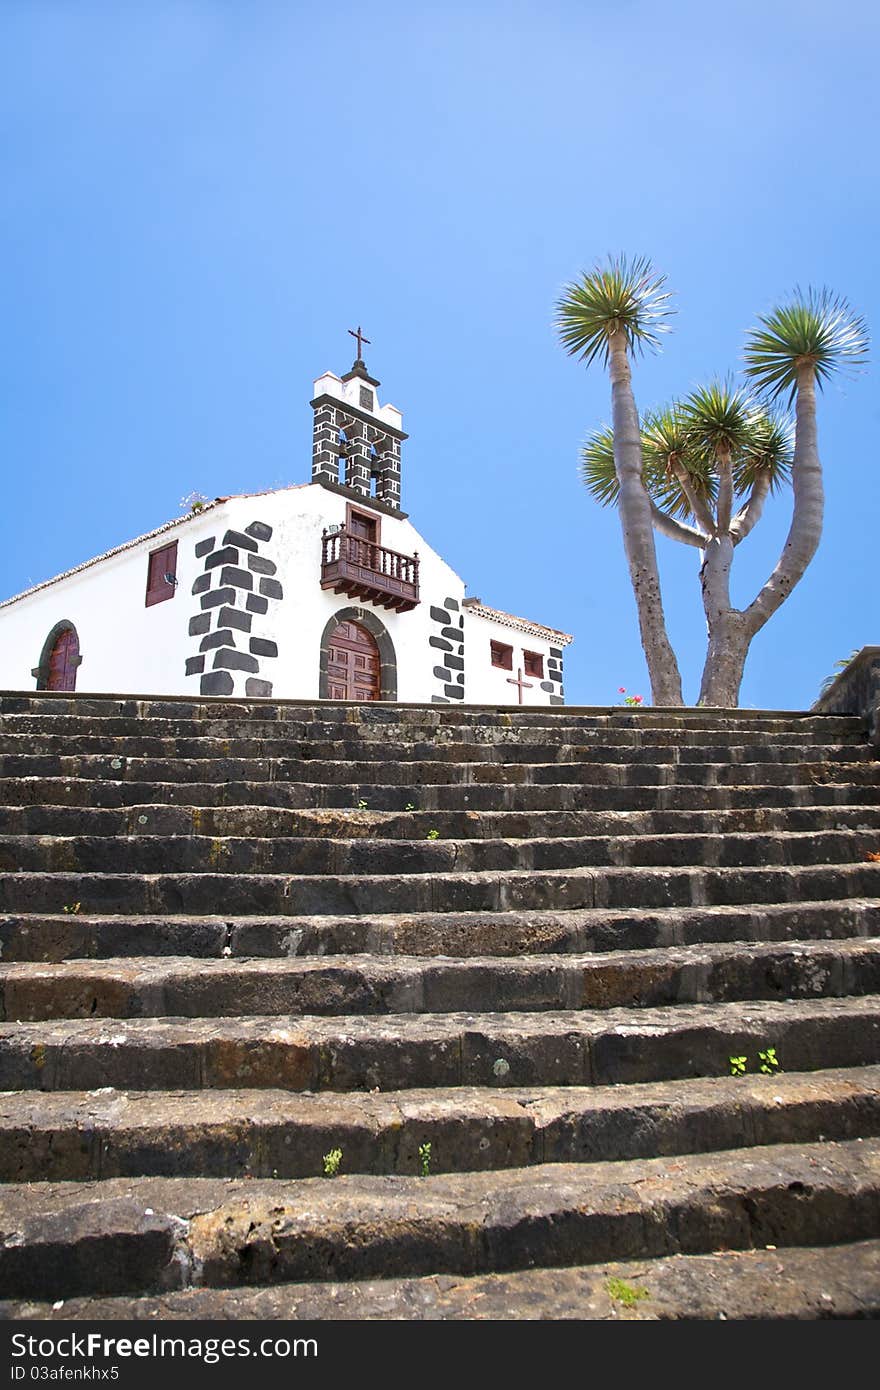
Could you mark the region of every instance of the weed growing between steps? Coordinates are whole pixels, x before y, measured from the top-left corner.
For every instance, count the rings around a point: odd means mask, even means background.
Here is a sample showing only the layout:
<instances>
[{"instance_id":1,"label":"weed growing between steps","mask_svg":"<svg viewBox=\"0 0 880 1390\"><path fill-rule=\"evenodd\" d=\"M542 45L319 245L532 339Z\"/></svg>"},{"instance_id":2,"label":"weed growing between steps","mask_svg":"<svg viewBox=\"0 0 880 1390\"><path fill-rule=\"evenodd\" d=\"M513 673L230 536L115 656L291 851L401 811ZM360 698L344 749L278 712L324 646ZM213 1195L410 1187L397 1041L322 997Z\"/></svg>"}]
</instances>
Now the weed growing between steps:
<instances>
[{"instance_id":1,"label":"weed growing between steps","mask_svg":"<svg viewBox=\"0 0 880 1390\"><path fill-rule=\"evenodd\" d=\"M780 1070L780 1066L775 1047L769 1047L758 1051L758 1069L761 1074L768 1075L774 1075ZM731 1076L741 1076L747 1073L748 1055L737 1056L732 1055L728 1058Z\"/></svg>"},{"instance_id":2,"label":"weed growing between steps","mask_svg":"<svg viewBox=\"0 0 880 1390\"><path fill-rule=\"evenodd\" d=\"M343 1154L341 1148L333 1148L328 1153L323 1156L323 1175L328 1178L334 1177L338 1174Z\"/></svg>"},{"instance_id":3,"label":"weed growing between steps","mask_svg":"<svg viewBox=\"0 0 880 1390\"><path fill-rule=\"evenodd\" d=\"M612 1277L607 1280L606 1285L609 1296L615 1301L621 1303L628 1308L633 1308L637 1303L650 1297L648 1289L642 1286L631 1285L621 1278Z\"/></svg>"}]
</instances>

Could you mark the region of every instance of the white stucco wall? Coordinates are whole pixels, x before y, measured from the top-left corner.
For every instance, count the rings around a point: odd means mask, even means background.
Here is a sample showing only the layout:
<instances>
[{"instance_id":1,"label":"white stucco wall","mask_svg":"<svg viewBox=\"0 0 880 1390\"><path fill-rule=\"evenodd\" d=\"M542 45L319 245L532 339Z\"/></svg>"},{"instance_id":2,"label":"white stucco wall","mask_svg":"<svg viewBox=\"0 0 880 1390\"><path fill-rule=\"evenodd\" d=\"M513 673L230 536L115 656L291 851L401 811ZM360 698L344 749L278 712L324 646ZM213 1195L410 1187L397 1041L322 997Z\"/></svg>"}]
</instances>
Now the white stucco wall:
<instances>
[{"instance_id":1,"label":"white stucco wall","mask_svg":"<svg viewBox=\"0 0 880 1390\"><path fill-rule=\"evenodd\" d=\"M32 690L37 686L31 670L37 666L46 637L57 623L65 619L76 627L82 661L77 673L77 691L171 694L184 691L183 663L186 641L186 625L192 600L188 596L197 572L193 544L211 531L216 510L204 518L182 519L178 524L74 574L54 582L0 608L0 686L5 689ZM177 539L178 543L177 586L173 599L145 608L145 601L149 553Z\"/></svg>"},{"instance_id":2,"label":"white stucco wall","mask_svg":"<svg viewBox=\"0 0 880 1390\"><path fill-rule=\"evenodd\" d=\"M520 669L523 673L522 705L548 705L552 692L541 689L542 683L553 684L548 680L551 647L557 651L563 650L561 643L485 616L477 610L464 607L467 660L465 690L468 703L491 704L518 704L518 688L511 681L516 679ZM493 640L512 648L512 670L492 666L490 645ZM542 654L544 678L525 674L524 651ZM558 683L553 690L559 695Z\"/></svg>"},{"instance_id":3,"label":"white stucco wall","mask_svg":"<svg viewBox=\"0 0 880 1390\"><path fill-rule=\"evenodd\" d=\"M0 607L0 689L34 690L33 674L49 631L63 619L76 627L82 660L77 673L77 691L152 694L200 694L202 672L185 675L186 661L198 658L205 633L190 634L191 620L204 613L204 591L193 594L194 583L206 584L206 549L215 554L228 530L243 532L254 521L272 528L271 538L259 541L259 556L277 566L274 578L283 587L283 599L269 599L267 614L253 613L250 633L234 632L236 649L249 653L249 637L277 643L278 656L259 654L259 678L270 681L274 698L318 698L320 645L326 625L342 609L362 606L383 624L394 646L398 673L397 699L406 702L428 702L443 694L444 684L435 672L447 658L435 645L444 629L437 613L450 612L454 630L463 616L465 697L470 702L516 704L517 688L505 682L509 673L491 667L489 643L491 636L514 646L514 676L524 648L549 654L550 643L471 614L463 605L464 584L408 520L380 513L381 545L405 554L420 554L420 604L401 614L319 588L322 529L346 522L346 501L369 511L369 502L313 483L264 494L232 498L139 540L120 551ZM178 540L177 587L172 599L145 607L149 553ZM536 680L523 697L527 704L549 703L549 695ZM245 695L246 671L233 671L234 695ZM239 589L229 607L244 613L247 593ZM204 651L204 673L212 670L215 650ZM222 566L212 569L209 584L217 589ZM241 549L237 567L247 569L247 552ZM454 666L459 645L447 641ZM216 629L217 610L211 609L210 633ZM255 593L262 575L253 573Z\"/></svg>"}]
</instances>

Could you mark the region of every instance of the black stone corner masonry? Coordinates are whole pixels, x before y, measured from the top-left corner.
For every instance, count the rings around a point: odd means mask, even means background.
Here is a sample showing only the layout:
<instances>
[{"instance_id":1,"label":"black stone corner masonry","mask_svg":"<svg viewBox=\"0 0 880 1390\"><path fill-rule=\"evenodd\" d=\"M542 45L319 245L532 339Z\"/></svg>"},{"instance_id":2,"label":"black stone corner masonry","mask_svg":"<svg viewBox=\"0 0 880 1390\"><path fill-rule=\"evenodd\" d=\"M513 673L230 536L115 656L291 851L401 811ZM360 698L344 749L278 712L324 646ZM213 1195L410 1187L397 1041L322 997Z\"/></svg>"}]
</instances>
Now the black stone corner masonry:
<instances>
[{"instance_id":1,"label":"black stone corner masonry","mask_svg":"<svg viewBox=\"0 0 880 1390\"><path fill-rule=\"evenodd\" d=\"M432 694L431 699L433 703L446 703L464 700L465 659L463 620L458 601L448 596L441 606L431 605L429 611L431 622L437 630L428 637L432 660L436 658L436 653L440 651L442 663L433 667L433 674L441 692Z\"/></svg>"},{"instance_id":2,"label":"black stone corner masonry","mask_svg":"<svg viewBox=\"0 0 880 1390\"><path fill-rule=\"evenodd\" d=\"M196 557L204 560L204 572L194 581L192 593L199 598L200 610L189 621L189 636L201 638L198 655L185 659L185 676L200 675L200 694L226 696L235 693L236 679L244 679L244 695L254 697L271 697L274 683L261 677L261 659L272 660L278 657L277 633L272 631L265 635L251 633L254 621L270 621L270 607L283 599L283 586L275 577L278 565L260 553L260 547L272 539L273 527L255 520L242 531L227 529L218 547L214 536L195 544ZM206 654L213 653L212 669L205 672ZM211 632L212 614L216 624Z\"/></svg>"}]
</instances>

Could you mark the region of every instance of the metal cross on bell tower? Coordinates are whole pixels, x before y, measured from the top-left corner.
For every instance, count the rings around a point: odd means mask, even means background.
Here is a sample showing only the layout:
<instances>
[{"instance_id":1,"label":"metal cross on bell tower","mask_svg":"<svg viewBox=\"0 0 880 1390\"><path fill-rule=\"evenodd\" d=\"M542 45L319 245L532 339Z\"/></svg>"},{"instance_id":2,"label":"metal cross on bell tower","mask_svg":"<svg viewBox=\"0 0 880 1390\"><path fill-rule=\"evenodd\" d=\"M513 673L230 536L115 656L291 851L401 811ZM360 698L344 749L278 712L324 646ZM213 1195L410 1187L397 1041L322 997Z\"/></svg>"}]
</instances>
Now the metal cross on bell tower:
<instances>
[{"instance_id":1,"label":"metal cross on bell tower","mask_svg":"<svg viewBox=\"0 0 880 1390\"><path fill-rule=\"evenodd\" d=\"M359 324L357 330L348 330L349 334L357 339L357 360L362 362L362 343L371 344L371 340L367 339L363 334Z\"/></svg>"}]
</instances>

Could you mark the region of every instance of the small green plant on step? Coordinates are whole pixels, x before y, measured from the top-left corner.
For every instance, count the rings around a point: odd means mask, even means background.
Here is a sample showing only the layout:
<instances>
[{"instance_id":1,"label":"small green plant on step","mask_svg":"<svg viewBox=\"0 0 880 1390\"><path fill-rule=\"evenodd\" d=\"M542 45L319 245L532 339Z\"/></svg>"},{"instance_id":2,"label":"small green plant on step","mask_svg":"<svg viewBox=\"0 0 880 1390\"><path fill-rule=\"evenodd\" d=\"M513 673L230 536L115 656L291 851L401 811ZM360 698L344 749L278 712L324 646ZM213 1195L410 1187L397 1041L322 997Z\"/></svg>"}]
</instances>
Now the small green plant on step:
<instances>
[{"instance_id":1,"label":"small green plant on step","mask_svg":"<svg viewBox=\"0 0 880 1390\"><path fill-rule=\"evenodd\" d=\"M437 840L440 836L440 831L437 829L432 829L428 831L426 838L429 840Z\"/></svg>"},{"instance_id":2,"label":"small green plant on step","mask_svg":"<svg viewBox=\"0 0 880 1390\"><path fill-rule=\"evenodd\" d=\"M68 905L64 905L63 910L64 913L70 915L76 915L80 913L81 909L81 903L78 901Z\"/></svg>"},{"instance_id":3,"label":"small green plant on step","mask_svg":"<svg viewBox=\"0 0 880 1390\"><path fill-rule=\"evenodd\" d=\"M418 1146L418 1151L420 1170L420 1176L425 1177L429 1176L431 1157L431 1142L426 1142Z\"/></svg>"},{"instance_id":4,"label":"small green plant on step","mask_svg":"<svg viewBox=\"0 0 880 1390\"><path fill-rule=\"evenodd\" d=\"M760 1065L759 1069L762 1074L769 1075L775 1074L779 1069L779 1064L775 1048L769 1047L758 1053Z\"/></svg>"},{"instance_id":5,"label":"small green plant on step","mask_svg":"<svg viewBox=\"0 0 880 1390\"><path fill-rule=\"evenodd\" d=\"M614 1301L621 1303L628 1308L634 1307L637 1303L650 1297L649 1291L645 1287L632 1285L617 1277L610 1277L605 1284L609 1295Z\"/></svg>"},{"instance_id":6,"label":"small green plant on step","mask_svg":"<svg viewBox=\"0 0 880 1390\"><path fill-rule=\"evenodd\" d=\"M365 810L368 808L368 804L366 800L360 799L357 803L357 809L361 810Z\"/></svg>"},{"instance_id":7,"label":"small green plant on step","mask_svg":"<svg viewBox=\"0 0 880 1390\"><path fill-rule=\"evenodd\" d=\"M765 1075L774 1075L779 1071L780 1066L775 1047L768 1047L758 1051L758 1070ZM748 1055L736 1056L732 1055L728 1058L731 1076L743 1076L747 1073Z\"/></svg>"},{"instance_id":8,"label":"small green plant on step","mask_svg":"<svg viewBox=\"0 0 880 1390\"><path fill-rule=\"evenodd\" d=\"M323 1156L323 1175L328 1178L334 1177L338 1174L342 1158L342 1152L341 1148L333 1148L328 1153Z\"/></svg>"},{"instance_id":9,"label":"small green plant on step","mask_svg":"<svg viewBox=\"0 0 880 1390\"><path fill-rule=\"evenodd\" d=\"M406 812L413 812L416 808L414 803L408 802L404 808Z\"/></svg>"}]
</instances>

